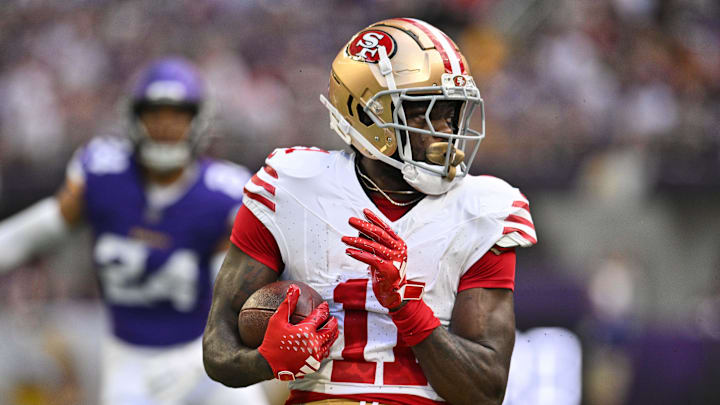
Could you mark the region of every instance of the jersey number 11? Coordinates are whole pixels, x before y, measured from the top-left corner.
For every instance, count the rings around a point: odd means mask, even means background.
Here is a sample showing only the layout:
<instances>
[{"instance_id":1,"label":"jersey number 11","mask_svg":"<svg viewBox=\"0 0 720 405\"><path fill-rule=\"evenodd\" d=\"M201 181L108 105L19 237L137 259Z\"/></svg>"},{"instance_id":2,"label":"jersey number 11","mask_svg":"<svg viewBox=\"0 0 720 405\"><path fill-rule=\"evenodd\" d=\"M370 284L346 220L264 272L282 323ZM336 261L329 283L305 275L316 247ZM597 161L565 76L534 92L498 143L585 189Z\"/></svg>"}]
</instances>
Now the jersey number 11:
<instances>
[{"instance_id":1,"label":"jersey number 11","mask_svg":"<svg viewBox=\"0 0 720 405\"><path fill-rule=\"evenodd\" d=\"M342 304L345 313L344 324L344 348L342 352L343 360L334 360L331 381L374 384L377 362L367 362L364 357L364 349L368 342L368 313L366 309L366 298L369 279L351 279L338 285L334 291L334 301ZM410 347L404 344L398 334L397 339L398 343L393 347L394 362L383 362L383 368L382 385L409 385L424 386L428 383Z\"/></svg>"}]
</instances>

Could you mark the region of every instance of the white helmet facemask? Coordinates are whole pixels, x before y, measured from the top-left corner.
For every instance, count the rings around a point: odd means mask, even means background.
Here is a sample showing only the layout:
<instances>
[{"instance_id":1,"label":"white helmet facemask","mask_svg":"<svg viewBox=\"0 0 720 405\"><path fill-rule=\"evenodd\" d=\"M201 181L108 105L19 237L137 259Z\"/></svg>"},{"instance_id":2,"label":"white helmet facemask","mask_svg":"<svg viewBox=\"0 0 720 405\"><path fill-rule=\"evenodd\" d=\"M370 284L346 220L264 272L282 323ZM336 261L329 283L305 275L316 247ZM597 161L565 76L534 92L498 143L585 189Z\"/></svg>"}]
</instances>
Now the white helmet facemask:
<instances>
[{"instance_id":1,"label":"white helmet facemask","mask_svg":"<svg viewBox=\"0 0 720 405\"><path fill-rule=\"evenodd\" d=\"M470 75L442 74L442 86L433 86L397 89L393 74L392 65L383 46L378 46L380 57L378 65L381 75L385 78L387 90L380 91L369 100L363 110L379 128L391 128L395 131L399 161L382 153L344 118L341 114L324 96L320 96L321 101L330 112L331 126L347 144L351 144L353 140L363 147L371 156L400 170L405 181L415 189L427 195L440 195L446 193L468 173L481 142L485 135L484 104L479 92ZM455 133L438 132L432 124L430 117L433 108L438 101L459 101L463 104ZM424 116L428 129L424 129L408 126L402 102L426 102L428 106ZM426 152L429 163L413 159L409 136L422 134L444 139L448 141L432 143ZM376 100L385 96L390 96L393 104L393 122L389 123L383 122L377 115L383 113L377 109L382 105ZM481 131L468 128L474 109L479 106L481 116Z\"/></svg>"}]
</instances>

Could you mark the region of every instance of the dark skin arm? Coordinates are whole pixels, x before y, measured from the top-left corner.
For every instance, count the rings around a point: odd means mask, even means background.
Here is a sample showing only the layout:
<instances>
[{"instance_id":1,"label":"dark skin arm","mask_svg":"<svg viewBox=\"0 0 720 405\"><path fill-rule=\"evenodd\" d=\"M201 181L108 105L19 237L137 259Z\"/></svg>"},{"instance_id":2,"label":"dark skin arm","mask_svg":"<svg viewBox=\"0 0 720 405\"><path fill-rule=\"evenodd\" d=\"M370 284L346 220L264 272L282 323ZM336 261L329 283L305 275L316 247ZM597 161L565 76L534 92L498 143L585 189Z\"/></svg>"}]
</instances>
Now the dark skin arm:
<instances>
[{"instance_id":1,"label":"dark skin arm","mask_svg":"<svg viewBox=\"0 0 720 405\"><path fill-rule=\"evenodd\" d=\"M459 292L456 298L449 331L441 327L436 328L428 338L412 348L426 377L435 391L449 403L455 405L467 404L478 405L502 403L504 396L515 337L515 323L513 297L512 291L505 289L474 288Z\"/></svg>"},{"instance_id":2,"label":"dark skin arm","mask_svg":"<svg viewBox=\"0 0 720 405\"><path fill-rule=\"evenodd\" d=\"M210 378L230 387L243 387L274 378L272 370L267 362L256 349L248 348L241 343L237 326L238 314L243 304L252 293L264 285L277 281L278 275L275 271L250 257L232 243L215 282L212 301L212 305L203 338L203 359L206 372Z\"/></svg>"}]
</instances>

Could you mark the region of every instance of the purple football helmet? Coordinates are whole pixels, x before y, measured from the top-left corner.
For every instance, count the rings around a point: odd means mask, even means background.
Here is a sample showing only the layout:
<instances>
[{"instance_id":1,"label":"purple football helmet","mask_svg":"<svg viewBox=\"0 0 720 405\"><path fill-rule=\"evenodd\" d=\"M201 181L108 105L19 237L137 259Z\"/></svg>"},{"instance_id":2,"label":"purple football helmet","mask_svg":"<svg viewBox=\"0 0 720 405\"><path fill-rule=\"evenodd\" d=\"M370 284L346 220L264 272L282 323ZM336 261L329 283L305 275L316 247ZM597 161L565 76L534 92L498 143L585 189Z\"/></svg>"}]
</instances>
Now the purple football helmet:
<instances>
[{"instance_id":1,"label":"purple football helmet","mask_svg":"<svg viewBox=\"0 0 720 405\"><path fill-rule=\"evenodd\" d=\"M141 72L138 80L132 90L132 95L130 104L132 128L129 135L136 146L139 161L148 168L158 171L171 171L189 164L203 144L203 133L207 130L208 122L205 101L205 88L199 73L191 63L181 58L173 57L156 60ZM151 139L139 117L142 109L156 106L171 106L191 111L194 116L189 132L182 143L171 144L157 142Z\"/></svg>"}]
</instances>

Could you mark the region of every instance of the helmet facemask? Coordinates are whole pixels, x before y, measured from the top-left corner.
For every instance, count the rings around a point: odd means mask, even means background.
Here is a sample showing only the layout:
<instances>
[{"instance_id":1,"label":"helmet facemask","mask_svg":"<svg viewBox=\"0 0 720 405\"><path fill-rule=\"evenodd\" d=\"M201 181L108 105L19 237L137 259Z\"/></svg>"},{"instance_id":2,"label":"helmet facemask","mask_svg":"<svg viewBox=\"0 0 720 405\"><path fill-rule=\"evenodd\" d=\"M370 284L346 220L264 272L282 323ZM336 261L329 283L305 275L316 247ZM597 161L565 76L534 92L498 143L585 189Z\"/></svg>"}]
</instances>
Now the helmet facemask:
<instances>
[{"instance_id":1,"label":"helmet facemask","mask_svg":"<svg viewBox=\"0 0 720 405\"><path fill-rule=\"evenodd\" d=\"M445 85L439 90L437 86L380 91L368 101L364 111L379 128L388 128L394 131L399 159L404 163L400 170L410 173L419 169L433 174L450 183L456 178L462 178L468 173L484 135L484 114L483 101L469 76L462 76L469 84L462 87L454 85ZM457 105L453 122L449 125L452 129L451 133L441 131L434 127L433 121L441 118L434 115L435 109L441 106L446 107L447 103L452 103ZM415 159L412 152L410 136L423 136L445 139L429 146L425 152L425 161ZM426 129L409 125L405 110L408 104L425 104L426 108L423 116ZM392 122L384 122L369 106L376 105L382 97L392 97L393 103ZM482 126L480 131L470 128L470 123L477 107L480 107L480 115ZM443 82L452 82L452 75L443 75ZM414 168L405 168L411 164Z\"/></svg>"}]
</instances>

